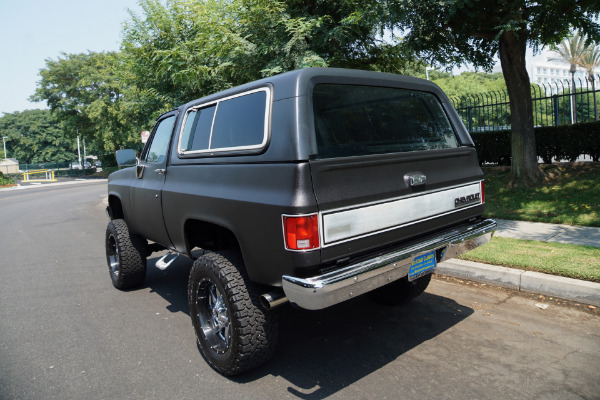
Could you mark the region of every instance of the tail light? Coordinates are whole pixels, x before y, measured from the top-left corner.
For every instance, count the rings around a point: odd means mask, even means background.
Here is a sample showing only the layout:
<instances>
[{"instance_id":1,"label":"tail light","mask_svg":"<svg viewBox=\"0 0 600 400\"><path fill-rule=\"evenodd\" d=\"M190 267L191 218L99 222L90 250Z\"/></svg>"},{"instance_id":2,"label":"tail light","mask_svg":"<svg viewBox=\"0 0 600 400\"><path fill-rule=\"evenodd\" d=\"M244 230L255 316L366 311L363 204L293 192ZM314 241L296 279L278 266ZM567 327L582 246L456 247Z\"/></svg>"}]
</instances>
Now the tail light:
<instances>
[{"instance_id":1,"label":"tail light","mask_svg":"<svg viewBox=\"0 0 600 400\"><path fill-rule=\"evenodd\" d=\"M302 216L283 216L283 223L285 242L286 248L290 250L307 250L319 248L319 238L318 217L315 213L314 215Z\"/></svg>"},{"instance_id":2,"label":"tail light","mask_svg":"<svg viewBox=\"0 0 600 400\"><path fill-rule=\"evenodd\" d=\"M481 203L484 204L485 202L485 186L484 181L481 181Z\"/></svg>"}]
</instances>

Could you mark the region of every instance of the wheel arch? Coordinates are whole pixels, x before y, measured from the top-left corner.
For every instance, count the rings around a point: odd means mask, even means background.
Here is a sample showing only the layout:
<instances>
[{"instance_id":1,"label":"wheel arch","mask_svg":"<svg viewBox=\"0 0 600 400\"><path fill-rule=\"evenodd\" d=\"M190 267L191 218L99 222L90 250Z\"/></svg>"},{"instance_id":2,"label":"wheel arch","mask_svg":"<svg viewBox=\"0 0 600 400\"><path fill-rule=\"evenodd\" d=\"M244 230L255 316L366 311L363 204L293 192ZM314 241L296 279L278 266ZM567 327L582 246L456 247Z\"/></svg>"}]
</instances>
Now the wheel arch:
<instances>
[{"instance_id":1,"label":"wheel arch","mask_svg":"<svg viewBox=\"0 0 600 400\"><path fill-rule=\"evenodd\" d=\"M108 199L108 208L107 208L109 216L111 220L120 219L125 219L124 210L122 202L119 196L113 194L109 194Z\"/></svg>"},{"instance_id":2,"label":"wheel arch","mask_svg":"<svg viewBox=\"0 0 600 400\"><path fill-rule=\"evenodd\" d=\"M236 250L242 253L241 246L236 234L229 228L217 223L195 218L188 218L184 224L184 237L186 250L189 254L196 247L212 251Z\"/></svg>"}]
</instances>

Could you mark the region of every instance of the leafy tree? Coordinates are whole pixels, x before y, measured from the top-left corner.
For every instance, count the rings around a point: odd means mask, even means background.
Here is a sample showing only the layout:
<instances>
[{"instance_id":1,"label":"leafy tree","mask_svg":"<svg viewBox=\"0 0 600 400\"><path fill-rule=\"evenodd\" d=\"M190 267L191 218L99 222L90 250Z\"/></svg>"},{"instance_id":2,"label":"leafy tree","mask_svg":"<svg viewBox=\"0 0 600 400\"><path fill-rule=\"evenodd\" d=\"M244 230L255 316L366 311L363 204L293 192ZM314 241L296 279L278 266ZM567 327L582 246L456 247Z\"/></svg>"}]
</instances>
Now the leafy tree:
<instances>
[{"instance_id":1,"label":"leafy tree","mask_svg":"<svg viewBox=\"0 0 600 400\"><path fill-rule=\"evenodd\" d=\"M569 71L571 73L572 91L574 94L576 88L574 75L578 66L582 65L586 53L588 52L587 37L576 32L575 34L562 41L558 46L553 46L553 51L561 57L553 59L555 60L564 61L571 65ZM571 103L573 124L577 122L576 103L576 97L573 93L571 97Z\"/></svg>"},{"instance_id":2,"label":"leafy tree","mask_svg":"<svg viewBox=\"0 0 600 400\"><path fill-rule=\"evenodd\" d=\"M593 76L594 78L596 68L600 67L600 45L590 45L581 60L579 65L585 69L587 73L589 81L593 81Z\"/></svg>"},{"instance_id":3,"label":"leafy tree","mask_svg":"<svg viewBox=\"0 0 600 400\"><path fill-rule=\"evenodd\" d=\"M264 77L295 69L316 66L350 67L395 72L414 70L417 64L409 61L398 41L390 43L382 40L377 28L380 23L376 0L323 2L318 0L296 0L276 1L254 0L213 0L199 1L171 0L164 5L157 0L141 0L142 15L131 14L131 20L125 24L123 47L127 68L131 73L129 83L137 89L135 102L145 110L152 110L155 117L160 113L193 99Z\"/></svg>"},{"instance_id":4,"label":"leafy tree","mask_svg":"<svg viewBox=\"0 0 600 400\"><path fill-rule=\"evenodd\" d=\"M515 180L527 185L540 184L543 174L538 167L533 126L533 110L530 92L530 82L525 63L526 48L531 45L534 49L560 41L569 34L569 28L573 26L593 39L600 37L600 26L594 19L600 12L600 3L596 0L548 0L542 1L515 0L387 0L389 10L386 21L390 27L403 33L405 44L426 59L439 64L471 62L474 66L490 69L495 55L499 55L510 101L512 133L511 139L512 157L512 173Z\"/></svg>"},{"instance_id":5,"label":"leafy tree","mask_svg":"<svg viewBox=\"0 0 600 400\"><path fill-rule=\"evenodd\" d=\"M586 52L583 57L580 64L587 72L587 78L591 84L592 88L595 117L596 121L600 120L599 116L599 112L597 104L595 82L595 69L600 67L600 46L596 45L591 45Z\"/></svg>"},{"instance_id":6,"label":"leafy tree","mask_svg":"<svg viewBox=\"0 0 600 400\"><path fill-rule=\"evenodd\" d=\"M478 72L464 72L459 75L453 75L446 73L435 71L428 72L433 82L440 86L447 96L451 98L455 97L457 98L491 92L505 90L506 86L502 73L494 73L494 74Z\"/></svg>"},{"instance_id":7,"label":"leafy tree","mask_svg":"<svg viewBox=\"0 0 600 400\"><path fill-rule=\"evenodd\" d=\"M415 57L414 53L403 46L400 38L387 35L382 24L382 20L386 11L384 3L378 0L341 0L333 1L311 0L283 0L287 12L295 19L315 21L314 28L307 40L310 49L320 56L331 67L351 68L414 75L426 66Z\"/></svg>"},{"instance_id":8,"label":"leafy tree","mask_svg":"<svg viewBox=\"0 0 600 400\"><path fill-rule=\"evenodd\" d=\"M49 110L26 110L22 112L6 113L0 118L0 131L2 135L8 137L6 141L7 152L11 158L15 158L21 163L28 163L59 162L72 161L77 159L77 151L76 142L65 135L60 123L53 118Z\"/></svg>"},{"instance_id":9,"label":"leafy tree","mask_svg":"<svg viewBox=\"0 0 600 400\"><path fill-rule=\"evenodd\" d=\"M139 141L139 130L128 117L131 112L127 103L123 101L124 93L128 89L121 78L126 73L120 53L113 52L103 53L88 52L80 54L64 54L56 60L47 59L45 68L40 71L41 79L32 100L37 101L45 100L53 114L61 123L68 137L75 138L78 134L85 138L92 152L112 151Z\"/></svg>"},{"instance_id":10,"label":"leafy tree","mask_svg":"<svg viewBox=\"0 0 600 400\"><path fill-rule=\"evenodd\" d=\"M291 19L280 2L253 0L210 0L199 2L180 0L168 1L165 6L157 0L140 0L143 16L132 14L124 29L123 50L127 66L131 73L129 82L137 88L137 101L157 114L178 105L202 96L285 70L325 64L323 60L308 48L306 39L317 22L307 19Z\"/></svg>"},{"instance_id":11,"label":"leafy tree","mask_svg":"<svg viewBox=\"0 0 600 400\"><path fill-rule=\"evenodd\" d=\"M439 85L453 103L469 130L480 128L487 129L491 127L502 128L506 125L510 115L505 104L506 87L502 73L464 72L460 76L435 70L429 72L430 80ZM419 74L418 77L425 77L425 74Z\"/></svg>"}]
</instances>

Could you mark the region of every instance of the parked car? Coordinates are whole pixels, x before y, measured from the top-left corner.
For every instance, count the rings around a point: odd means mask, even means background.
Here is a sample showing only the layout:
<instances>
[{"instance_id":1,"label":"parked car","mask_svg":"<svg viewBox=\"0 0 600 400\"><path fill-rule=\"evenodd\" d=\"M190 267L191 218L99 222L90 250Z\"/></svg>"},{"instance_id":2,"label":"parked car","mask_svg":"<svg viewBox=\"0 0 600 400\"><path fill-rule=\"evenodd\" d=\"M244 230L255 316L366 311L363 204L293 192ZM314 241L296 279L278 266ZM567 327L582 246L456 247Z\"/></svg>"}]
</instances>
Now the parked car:
<instances>
[{"instance_id":1,"label":"parked car","mask_svg":"<svg viewBox=\"0 0 600 400\"><path fill-rule=\"evenodd\" d=\"M89 169L96 168L92 166L91 162L87 161L86 161L82 164L81 164L78 162L72 162L70 166L71 169L74 170Z\"/></svg>"}]
</instances>

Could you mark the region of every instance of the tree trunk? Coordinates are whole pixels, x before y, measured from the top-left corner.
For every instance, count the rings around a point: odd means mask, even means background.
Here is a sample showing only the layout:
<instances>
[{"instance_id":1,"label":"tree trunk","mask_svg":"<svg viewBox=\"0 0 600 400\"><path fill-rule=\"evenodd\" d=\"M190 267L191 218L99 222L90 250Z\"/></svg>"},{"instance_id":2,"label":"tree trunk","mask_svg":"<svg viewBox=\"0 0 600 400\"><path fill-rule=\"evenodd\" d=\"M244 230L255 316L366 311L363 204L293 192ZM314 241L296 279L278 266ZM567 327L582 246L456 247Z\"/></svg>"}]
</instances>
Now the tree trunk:
<instances>
[{"instance_id":1,"label":"tree trunk","mask_svg":"<svg viewBox=\"0 0 600 400\"><path fill-rule=\"evenodd\" d=\"M514 181L529 186L534 186L541 183L543 174L538 165L533 120L533 109L529 77L526 69L525 54L527 41L524 32L517 33L512 31L504 31L499 40L499 52L502 69L508 92L511 112L511 153L512 157L511 170Z\"/></svg>"}]
</instances>

